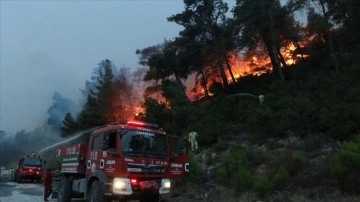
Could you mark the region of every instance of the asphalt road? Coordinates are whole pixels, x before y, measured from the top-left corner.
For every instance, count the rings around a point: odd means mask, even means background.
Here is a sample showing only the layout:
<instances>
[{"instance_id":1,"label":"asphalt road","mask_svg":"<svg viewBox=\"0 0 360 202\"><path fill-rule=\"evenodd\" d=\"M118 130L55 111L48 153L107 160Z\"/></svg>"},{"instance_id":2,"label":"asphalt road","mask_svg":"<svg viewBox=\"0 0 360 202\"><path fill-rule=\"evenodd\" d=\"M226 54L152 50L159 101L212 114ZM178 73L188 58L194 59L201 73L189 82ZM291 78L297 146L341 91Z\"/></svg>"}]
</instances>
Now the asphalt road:
<instances>
[{"instance_id":1,"label":"asphalt road","mask_svg":"<svg viewBox=\"0 0 360 202\"><path fill-rule=\"evenodd\" d=\"M43 185L38 183L32 183L29 181L25 181L22 183L18 183L10 181L8 176L1 176L0 179L0 202L40 202L44 201L43 196ZM49 200L52 201L56 201L54 198L53 200Z\"/></svg>"},{"instance_id":2,"label":"asphalt road","mask_svg":"<svg viewBox=\"0 0 360 202\"><path fill-rule=\"evenodd\" d=\"M43 197L44 189L43 184L39 183L32 183L29 181L25 181L25 179L22 183L18 183L11 181L10 181L8 177L1 176L0 179L0 202L42 202L44 201ZM54 193L54 196L52 195L48 198L50 202L57 202L57 198L55 198L56 193ZM86 200L80 199L72 199L73 202L83 202Z\"/></svg>"},{"instance_id":3,"label":"asphalt road","mask_svg":"<svg viewBox=\"0 0 360 202\"><path fill-rule=\"evenodd\" d=\"M42 183L31 183L30 179L29 181L24 180L20 183L14 182L10 179L10 171L8 172L3 172L0 176L0 202L43 202L44 200L43 198L44 188ZM56 192L57 188L55 182L53 185L54 193L48 198L50 202L57 202L57 194ZM87 200L81 199L72 199L72 202L84 202ZM135 200L128 202L136 202Z\"/></svg>"},{"instance_id":4,"label":"asphalt road","mask_svg":"<svg viewBox=\"0 0 360 202\"><path fill-rule=\"evenodd\" d=\"M0 202L43 202L44 200L43 198L44 188L42 183L31 183L30 179L29 181L23 180L22 183L19 183L11 181L9 175L1 175L0 178ZM53 185L54 190L55 192L48 198L50 202L57 202L56 191L56 185ZM81 199L72 199L72 202L84 202L87 200ZM137 202L135 201L130 201L133 202Z\"/></svg>"}]
</instances>

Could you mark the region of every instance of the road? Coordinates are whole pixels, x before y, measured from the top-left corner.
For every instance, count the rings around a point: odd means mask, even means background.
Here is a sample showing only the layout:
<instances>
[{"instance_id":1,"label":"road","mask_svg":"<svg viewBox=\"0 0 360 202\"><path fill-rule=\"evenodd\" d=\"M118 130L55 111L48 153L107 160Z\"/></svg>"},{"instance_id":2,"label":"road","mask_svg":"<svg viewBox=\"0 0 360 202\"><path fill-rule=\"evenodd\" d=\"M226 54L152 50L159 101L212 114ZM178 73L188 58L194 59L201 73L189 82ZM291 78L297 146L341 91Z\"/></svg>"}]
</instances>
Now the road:
<instances>
[{"instance_id":1,"label":"road","mask_svg":"<svg viewBox=\"0 0 360 202\"><path fill-rule=\"evenodd\" d=\"M9 181L9 178L6 176L1 176L0 179L0 202L40 202L44 201L43 196L43 185L41 184L37 184L25 181L24 182L19 184L15 182ZM49 201L55 201L57 200L53 199Z\"/></svg>"},{"instance_id":2,"label":"road","mask_svg":"<svg viewBox=\"0 0 360 202\"><path fill-rule=\"evenodd\" d=\"M14 182L10 180L10 174L8 174L5 170L0 177L0 202L42 202L44 201L43 196L44 191L43 184L41 183L31 183L31 181L27 181L25 180L21 183ZM53 184L54 190L55 192L48 198L50 202L56 202L57 200L56 194L57 196L55 184ZM72 199L72 202L84 202L87 200L81 199ZM132 202L137 202L135 201L129 201Z\"/></svg>"},{"instance_id":3,"label":"road","mask_svg":"<svg viewBox=\"0 0 360 202\"><path fill-rule=\"evenodd\" d=\"M17 183L10 180L11 176L12 170L8 169L9 170L2 170L0 177L0 202L41 202L45 200L43 198L44 188L42 183L31 183L30 179L29 181L23 180L22 183ZM52 194L48 199L54 202L58 200L54 198L51 198L57 194L55 192L53 196Z\"/></svg>"}]
</instances>

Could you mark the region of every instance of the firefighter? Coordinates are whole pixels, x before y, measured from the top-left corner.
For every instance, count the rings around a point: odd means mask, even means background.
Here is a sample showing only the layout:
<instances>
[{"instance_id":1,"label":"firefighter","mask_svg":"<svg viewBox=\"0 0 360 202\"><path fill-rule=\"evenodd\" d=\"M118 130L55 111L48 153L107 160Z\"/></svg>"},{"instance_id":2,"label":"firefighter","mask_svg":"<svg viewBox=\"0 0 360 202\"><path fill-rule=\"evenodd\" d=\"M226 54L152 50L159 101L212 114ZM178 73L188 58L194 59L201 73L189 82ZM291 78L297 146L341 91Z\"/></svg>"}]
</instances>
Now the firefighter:
<instances>
[{"instance_id":1,"label":"firefighter","mask_svg":"<svg viewBox=\"0 0 360 202\"><path fill-rule=\"evenodd\" d=\"M198 135L198 133L192 130L189 134L189 139L191 146L191 150L194 151L197 149L198 149L198 143L196 139Z\"/></svg>"},{"instance_id":2,"label":"firefighter","mask_svg":"<svg viewBox=\"0 0 360 202\"><path fill-rule=\"evenodd\" d=\"M48 168L46 174L45 173L44 184L44 201L49 201L48 198L52 193L52 175L51 170L52 169Z\"/></svg>"}]
</instances>

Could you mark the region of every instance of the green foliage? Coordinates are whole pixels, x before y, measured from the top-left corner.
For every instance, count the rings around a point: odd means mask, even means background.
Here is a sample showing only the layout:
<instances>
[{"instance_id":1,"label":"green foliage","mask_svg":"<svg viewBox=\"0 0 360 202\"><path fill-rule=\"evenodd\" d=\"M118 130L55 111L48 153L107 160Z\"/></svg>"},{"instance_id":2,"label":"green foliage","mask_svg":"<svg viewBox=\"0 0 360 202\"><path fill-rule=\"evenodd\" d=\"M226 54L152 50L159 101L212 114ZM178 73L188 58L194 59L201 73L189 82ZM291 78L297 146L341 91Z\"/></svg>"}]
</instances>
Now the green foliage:
<instances>
[{"instance_id":1,"label":"green foliage","mask_svg":"<svg viewBox=\"0 0 360 202\"><path fill-rule=\"evenodd\" d=\"M242 168L246 168L248 163L248 157L245 151L241 149L234 151L230 153L228 160L228 168L229 172L235 173L238 170Z\"/></svg>"},{"instance_id":2,"label":"green foliage","mask_svg":"<svg viewBox=\"0 0 360 202\"><path fill-rule=\"evenodd\" d=\"M237 150L230 152L226 166L227 167L219 167L216 171L216 181L225 185L234 187L238 192L249 190L254 190L261 194L265 193L272 190L273 185L266 177L262 176L257 176L253 174L249 168L248 156L248 152L242 149L237 149Z\"/></svg>"},{"instance_id":3,"label":"green foliage","mask_svg":"<svg viewBox=\"0 0 360 202\"><path fill-rule=\"evenodd\" d=\"M359 178L360 180L360 136L357 136L353 141L349 141L344 143L342 147L337 151L331 160L331 172L336 178L341 188L347 191L355 191L353 192L359 191L360 183Z\"/></svg>"},{"instance_id":4,"label":"green foliage","mask_svg":"<svg viewBox=\"0 0 360 202\"><path fill-rule=\"evenodd\" d=\"M285 168L281 167L272 178L271 181L275 184L273 185L278 185L285 181L287 181L290 177L289 173L287 172Z\"/></svg>"},{"instance_id":5,"label":"green foliage","mask_svg":"<svg viewBox=\"0 0 360 202\"><path fill-rule=\"evenodd\" d=\"M215 160L212 156L214 152L214 150L212 149L207 149L205 152L205 161L207 165L212 165L215 161Z\"/></svg>"},{"instance_id":6,"label":"green foliage","mask_svg":"<svg viewBox=\"0 0 360 202\"><path fill-rule=\"evenodd\" d=\"M215 150L216 151L218 152L223 151L227 149L229 144L228 141L224 140L221 138L220 137L214 146L213 146Z\"/></svg>"},{"instance_id":7,"label":"green foliage","mask_svg":"<svg viewBox=\"0 0 360 202\"><path fill-rule=\"evenodd\" d=\"M259 193L264 194L267 192L271 191L273 188L273 184L266 178L262 176L256 176L254 180L254 185L253 183L254 190L258 191Z\"/></svg>"},{"instance_id":8,"label":"green foliage","mask_svg":"<svg viewBox=\"0 0 360 202\"><path fill-rule=\"evenodd\" d=\"M160 124L161 122L161 127L170 132L172 132L171 129L171 122L172 124L171 118L172 120L171 112L166 106L164 103L160 103L156 100L151 98L146 98L144 104L146 110L145 113L146 114L144 118L147 122Z\"/></svg>"},{"instance_id":9,"label":"green foliage","mask_svg":"<svg viewBox=\"0 0 360 202\"><path fill-rule=\"evenodd\" d=\"M184 178L185 181L188 181L193 183L198 184L201 182L204 173L200 163L197 159L195 159L193 155L190 155L189 169L190 171Z\"/></svg>"},{"instance_id":10,"label":"green foliage","mask_svg":"<svg viewBox=\"0 0 360 202\"><path fill-rule=\"evenodd\" d=\"M229 181L229 177L227 169L225 166L220 166L222 167L217 168L215 175L215 178L217 182L221 184L225 184L226 185Z\"/></svg>"},{"instance_id":11,"label":"green foliage","mask_svg":"<svg viewBox=\"0 0 360 202\"><path fill-rule=\"evenodd\" d=\"M75 132L80 130L80 126L79 125L76 121L72 116L71 113L66 113L65 117L62 123L63 123L63 127L60 128L62 136L66 136L71 134Z\"/></svg>"},{"instance_id":12,"label":"green foliage","mask_svg":"<svg viewBox=\"0 0 360 202\"><path fill-rule=\"evenodd\" d=\"M241 167L236 171L230 179L232 184L237 191L241 191L248 190L252 188L253 188L254 182L254 177L251 173L247 168Z\"/></svg>"},{"instance_id":13,"label":"green foliage","mask_svg":"<svg viewBox=\"0 0 360 202\"><path fill-rule=\"evenodd\" d=\"M350 172L358 172L360 169L360 136L357 136L354 141L345 142L340 150L336 152L336 153L333 158L332 163L332 170L333 174L337 175L341 175L346 174Z\"/></svg>"},{"instance_id":14,"label":"green foliage","mask_svg":"<svg viewBox=\"0 0 360 202\"><path fill-rule=\"evenodd\" d=\"M308 159L300 152L298 151L294 151L292 155L292 159L291 159L294 166L299 168L303 168L307 165L308 161Z\"/></svg>"}]
</instances>

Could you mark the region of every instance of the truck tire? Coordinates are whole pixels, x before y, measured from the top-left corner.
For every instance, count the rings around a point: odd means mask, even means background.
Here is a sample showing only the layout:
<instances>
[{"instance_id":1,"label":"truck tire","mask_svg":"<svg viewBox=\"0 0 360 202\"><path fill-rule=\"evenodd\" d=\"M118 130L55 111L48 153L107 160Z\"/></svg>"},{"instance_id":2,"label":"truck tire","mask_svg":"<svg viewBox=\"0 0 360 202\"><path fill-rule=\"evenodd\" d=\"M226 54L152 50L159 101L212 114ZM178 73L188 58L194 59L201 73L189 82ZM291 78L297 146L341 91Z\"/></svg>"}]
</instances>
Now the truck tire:
<instances>
[{"instance_id":1,"label":"truck tire","mask_svg":"<svg viewBox=\"0 0 360 202\"><path fill-rule=\"evenodd\" d=\"M70 202L72 197L72 183L70 179L64 177L60 179L58 194L58 202Z\"/></svg>"},{"instance_id":2,"label":"truck tire","mask_svg":"<svg viewBox=\"0 0 360 202\"><path fill-rule=\"evenodd\" d=\"M98 180L94 180L92 184L90 189L90 193L88 198L88 202L103 202L105 198L104 195L104 191L102 187L100 182Z\"/></svg>"}]
</instances>

